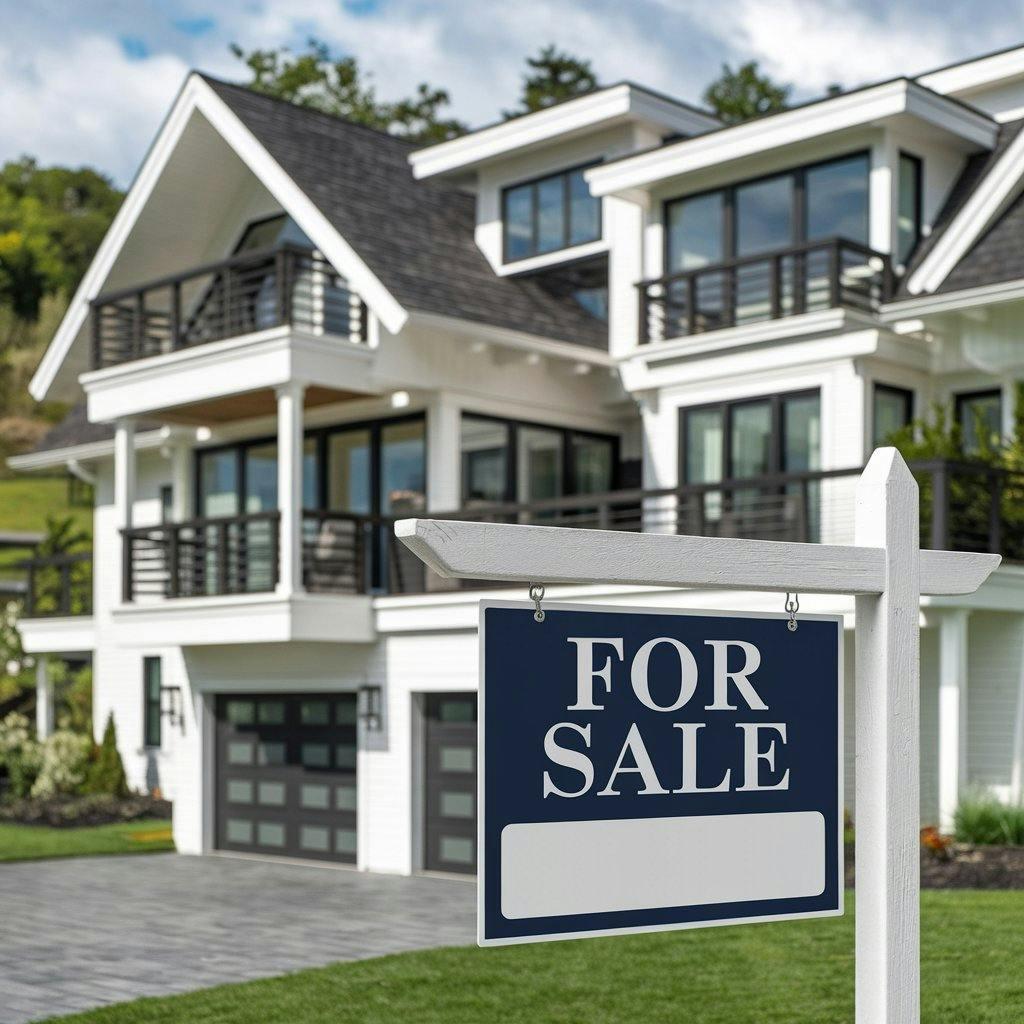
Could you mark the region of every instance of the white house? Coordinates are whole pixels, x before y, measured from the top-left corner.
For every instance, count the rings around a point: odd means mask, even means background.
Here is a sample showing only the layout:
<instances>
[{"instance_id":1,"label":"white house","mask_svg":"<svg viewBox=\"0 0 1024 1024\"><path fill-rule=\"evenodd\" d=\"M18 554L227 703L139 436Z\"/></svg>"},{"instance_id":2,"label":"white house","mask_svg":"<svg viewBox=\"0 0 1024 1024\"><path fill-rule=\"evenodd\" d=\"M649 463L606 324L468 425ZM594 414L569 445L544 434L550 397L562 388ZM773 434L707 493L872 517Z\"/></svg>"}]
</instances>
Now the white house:
<instances>
[{"instance_id":1,"label":"white house","mask_svg":"<svg viewBox=\"0 0 1024 1024\"><path fill-rule=\"evenodd\" d=\"M729 128L697 108L627 82L427 148L195 74L186 81L31 383L33 396L76 402L75 412L32 453L10 460L21 471L64 467L96 483L92 581L81 563L38 571L34 589L61 572L66 586L37 595L22 624L25 649L41 655L91 654L97 731L113 710L129 780L172 798L177 848L330 859L377 871L473 871L475 860L476 607L482 590L434 578L390 538L393 519L425 511L509 520L806 540L851 540L853 482L874 444L938 402L956 409L969 448L1011 430L1024 353L1016 326L1024 314L1024 47L920 75L871 85ZM1002 550L1005 566L972 598L922 600L922 814L948 825L960 791L975 785L1020 798L1024 743L1024 538L998 496L1014 479L966 464L920 465L925 545ZM549 587L550 598L656 606L782 609L778 596L608 587ZM854 614L849 599L805 598L807 610ZM51 727L50 685L40 658L40 729Z\"/></svg>"}]
</instances>

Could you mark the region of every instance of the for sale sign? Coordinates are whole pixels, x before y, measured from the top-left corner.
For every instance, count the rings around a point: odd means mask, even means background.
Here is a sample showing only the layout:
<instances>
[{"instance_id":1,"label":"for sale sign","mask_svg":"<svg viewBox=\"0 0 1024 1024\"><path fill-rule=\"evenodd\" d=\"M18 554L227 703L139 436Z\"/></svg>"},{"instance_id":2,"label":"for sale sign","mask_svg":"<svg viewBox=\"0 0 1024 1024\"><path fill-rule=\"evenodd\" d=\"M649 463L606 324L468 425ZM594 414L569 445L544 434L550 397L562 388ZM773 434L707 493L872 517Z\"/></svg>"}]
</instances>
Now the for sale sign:
<instances>
[{"instance_id":1,"label":"for sale sign","mask_svg":"<svg viewBox=\"0 0 1024 1024\"><path fill-rule=\"evenodd\" d=\"M482 945L838 914L842 912L842 617L801 615L793 632L784 614L620 610L593 606L549 605L541 623L528 602L483 602L481 612L479 908L479 940Z\"/></svg>"}]
</instances>

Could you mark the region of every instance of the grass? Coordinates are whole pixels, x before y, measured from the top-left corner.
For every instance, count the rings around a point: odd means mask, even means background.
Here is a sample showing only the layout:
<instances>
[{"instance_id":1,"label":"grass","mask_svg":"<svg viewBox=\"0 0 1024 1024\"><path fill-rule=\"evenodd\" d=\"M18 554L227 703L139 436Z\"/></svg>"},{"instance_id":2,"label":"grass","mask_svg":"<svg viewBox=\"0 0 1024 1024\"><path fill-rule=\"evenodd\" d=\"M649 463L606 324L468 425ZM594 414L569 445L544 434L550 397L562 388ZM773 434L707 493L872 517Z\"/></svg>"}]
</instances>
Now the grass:
<instances>
[{"instance_id":1,"label":"grass","mask_svg":"<svg viewBox=\"0 0 1024 1024\"><path fill-rule=\"evenodd\" d=\"M96 826L59 828L0 823L0 861L15 861L103 854L120 854L174 850L169 821L157 819L145 820Z\"/></svg>"},{"instance_id":2,"label":"grass","mask_svg":"<svg viewBox=\"0 0 1024 1024\"><path fill-rule=\"evenodd\" d=\"M180 996L141 1000L60 1019L85 1024L302 1024L479 1024L498 1020L506 1024L625 1024L640 1020L648 1024L846 1024L853 1021L853 927L851 894L847 917L489 949L455 948L399 955L305 971L267 980L218 987ZM932 1024L1019 1024L1024 1003L1024 928L1024 892L930 891L923 893L923 1021Z\"/></svg>"},{"instance_id":3,"label":"grass","mask_svg":"<svg viewBox=\"0 0 1024 1024\"><path fill-rule=\"evenodd\" d=\"M68 506L68 483L64 478L43 478L27 475L8 479L0 479L0 531L36 532L45 533L47 516L59 519L72 517L75 526L92 536L92 508ZM0 577L20 577L20 572L13 567L28 557L29 552L22 550L0 551Z\"/></svg>"}]
</instances>

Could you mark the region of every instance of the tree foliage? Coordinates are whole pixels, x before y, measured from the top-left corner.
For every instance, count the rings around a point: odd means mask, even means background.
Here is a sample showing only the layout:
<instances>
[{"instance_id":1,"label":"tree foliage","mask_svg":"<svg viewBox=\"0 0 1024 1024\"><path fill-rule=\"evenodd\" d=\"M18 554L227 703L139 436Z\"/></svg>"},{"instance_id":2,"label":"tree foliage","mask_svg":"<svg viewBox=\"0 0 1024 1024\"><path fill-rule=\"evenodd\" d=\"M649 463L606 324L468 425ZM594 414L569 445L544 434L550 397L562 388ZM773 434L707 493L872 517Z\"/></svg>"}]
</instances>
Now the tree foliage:
<instances>
[{"instance_id":1,"label":"tree foliage","mask_svg":"<svg viewBox=\"0 0 1024 1024\"><path fill-rule=\"evenodd\" d=\"M40 167L35 159L26 156L0 167L0 305L8 307L19 320L36 321L45 294L69 294L80 280L123 197L107 177L90 168Z\"/></svg>"},{"instance_id":2,"label":"tree foliage","mask_svg":"<svg viewBox=\"0 0 1024 1024\"><path fill-rule=\"evenodd\" d=\"M748 61L734 69L727 63L722 65L721 75L706 87L702 100L726 125L736 124L766 114L786 109L791 91L791 86L774 82L768 75L761 73L757 61Z\"/></svg>"},{"instance_id":3,"label":"tree foliage","mask_svg":"<svg viewBox=\"0 0 1024 1024\"><path fill-rule=\"evenodd\" d=\"M518 108L503 112L506 119L541 110L561 102L587 93L598 87L598 81L590 61L559 50L553 43L542 48L536 56L526 58L527 71L523 76Z\"/></svg>"},{"instance_id":4,"label":"tree foliage","mask_svg":"<svg viewBox=\"0 0 1024 1024\"><path fill-rule=\"evenodd\" d=\"M94 749L91 761L83 784L80 791L87 794L107 794L119 797L127 796L129 791L122 761L118 750L113 712L109 713L101 743Z\"/></svg>"},{"instance_id":5,"label":"tree foliage","mask_svg":"<svg viewBox=\"0 0 1024 1024\"><path fill-rule=\"evenodd\" d=\"M251 77L247 85L255 91L305 107L340 116L350 121L419 142L438 142L464 133L467 129L461 121L445 116L445 110L450 104L449 92L421 82L413 96L393 102L380 99L370 81L370 75L361 69L355 56L333 56L328 45L312 37L305 52L296 54L287 48L245 51L237 44L232 44L231 51L249 70Z\"/></svg>"}]
</instances>

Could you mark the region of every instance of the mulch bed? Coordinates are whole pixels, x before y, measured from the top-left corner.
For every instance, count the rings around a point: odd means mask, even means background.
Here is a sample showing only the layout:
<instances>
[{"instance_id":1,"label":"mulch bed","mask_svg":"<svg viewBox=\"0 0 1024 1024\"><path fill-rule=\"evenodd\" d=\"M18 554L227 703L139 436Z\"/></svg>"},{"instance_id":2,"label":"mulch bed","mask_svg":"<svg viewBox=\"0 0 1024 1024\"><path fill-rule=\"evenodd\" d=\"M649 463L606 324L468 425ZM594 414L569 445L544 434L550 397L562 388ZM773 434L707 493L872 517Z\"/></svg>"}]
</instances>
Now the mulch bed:
<instances>
[{"instance_id":1,"label":"mulch bed","mask_svg":"<svg viewBox=\"0 0 1024 1024\"><path fill-rule=\"evenodd\" d=\"M963 844L952 844L944 857L924 848L921 851L921 887L933 889L1024 889L1024 846L974 846ZM846 847L846 884L849 889L854 887L854 847L849 843Z\"/></svg>"},{"instance_id":2,"label":"mulch bed","mask_svg":"<svg viewBox=\"0 0 1024 1024\"><path fill-rule=\"evenodd\" d=\"M132 795L123 798L106 795L96 795L47 799L16 799L0 803L0 823L70 827L94 826L154 818L170 820L171 816L171 802L147 795Z\"/></svg>"}]
</instances>

